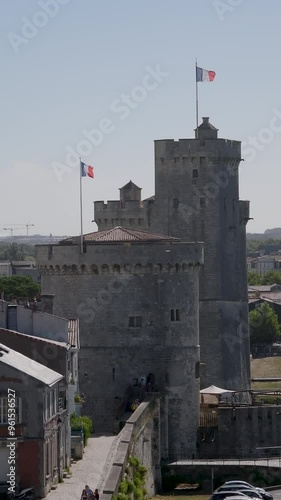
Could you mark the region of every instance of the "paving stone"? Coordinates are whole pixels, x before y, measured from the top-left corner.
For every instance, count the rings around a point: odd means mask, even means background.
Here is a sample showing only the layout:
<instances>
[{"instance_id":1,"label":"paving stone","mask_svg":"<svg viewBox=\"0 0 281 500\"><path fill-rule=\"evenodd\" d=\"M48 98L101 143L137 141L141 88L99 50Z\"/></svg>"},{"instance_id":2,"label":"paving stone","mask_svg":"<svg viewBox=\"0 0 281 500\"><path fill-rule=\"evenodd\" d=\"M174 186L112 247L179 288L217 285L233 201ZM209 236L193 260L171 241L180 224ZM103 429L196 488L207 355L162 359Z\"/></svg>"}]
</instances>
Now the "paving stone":
<instances>
[{"instance_id":1,"label":"paving stone","mask_svg":"<svg viewBox=\"0 0 281 500\"><path fill-rule=\"evenodd\" d=\"M106 462L113 443L116 439L116 436L108 435L89 437L88 444L85 448L83 459L74 464L71 465L71 470L72 474L70 478L65 478L63 483L59 484L56 490L52 490L47 496L47 500L61 500L62 497L65 500L80 500L82 490L87 483L92 490L100 486L101 480Z\"/></svg>"}]
</instances>

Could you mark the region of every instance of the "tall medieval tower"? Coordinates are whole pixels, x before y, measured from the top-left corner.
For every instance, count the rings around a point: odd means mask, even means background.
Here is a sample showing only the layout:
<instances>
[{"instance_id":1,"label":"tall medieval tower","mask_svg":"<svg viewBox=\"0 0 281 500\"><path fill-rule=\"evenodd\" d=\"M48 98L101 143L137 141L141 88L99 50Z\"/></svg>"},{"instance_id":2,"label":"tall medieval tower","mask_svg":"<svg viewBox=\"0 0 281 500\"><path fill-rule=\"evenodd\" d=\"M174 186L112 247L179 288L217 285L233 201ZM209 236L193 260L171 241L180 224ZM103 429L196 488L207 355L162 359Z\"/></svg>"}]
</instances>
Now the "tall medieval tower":
<instances>
[{"instance_id":1,"label":"tall medieval tower","mask_svg":"<svg viewBox=\"0 0 281 500\"><path fill-rule=\"evenodd\" d=\"M155 196L141 201L141 189L130 182L120 190L120 201L95 202L95 220L100 230L121 224L125 227L139 228L180 238L184 241L204 242L205 264L200 276L200 337L201 359L201 386L216 385L231 389L247 389L250 385L250 369L247 288L246 249L246 225L249 218L249 202L239 200L239 186L238 169L241 159L241 142L218 138L218 130L210 123L208 118L203 118L203 122L196 131L196 139L160 140L155 142Z\"/></svg>"}]
</instances>

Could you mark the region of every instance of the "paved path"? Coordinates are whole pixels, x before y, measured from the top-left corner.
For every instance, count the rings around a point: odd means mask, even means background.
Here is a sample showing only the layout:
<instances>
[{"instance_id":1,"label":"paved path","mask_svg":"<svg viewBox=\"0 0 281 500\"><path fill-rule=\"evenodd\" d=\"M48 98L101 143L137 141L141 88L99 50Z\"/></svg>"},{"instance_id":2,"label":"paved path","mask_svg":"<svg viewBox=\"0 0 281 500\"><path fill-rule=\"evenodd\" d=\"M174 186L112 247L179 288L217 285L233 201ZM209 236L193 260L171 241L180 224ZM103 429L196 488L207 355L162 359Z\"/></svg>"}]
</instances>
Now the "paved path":
<instances>
[{"instance_id":1,"label":"paved path","mask_svg":"<svg viewBox=\"0 0 281 500\"><path fill-rule=\"evenodd\" d=\"M46 498L48 500L80 500L82 490L87 483L93 491L96 487L101 490L104 481L110 464L114 449L116 448L118 441L118 436L106 435L98 435L90 438L89 437L88 444L85 449L83 460L80 460L71 466L71 478L65 478L63 483L57 485L57 489L50 491Z\"/></svg>"}]
</instances>

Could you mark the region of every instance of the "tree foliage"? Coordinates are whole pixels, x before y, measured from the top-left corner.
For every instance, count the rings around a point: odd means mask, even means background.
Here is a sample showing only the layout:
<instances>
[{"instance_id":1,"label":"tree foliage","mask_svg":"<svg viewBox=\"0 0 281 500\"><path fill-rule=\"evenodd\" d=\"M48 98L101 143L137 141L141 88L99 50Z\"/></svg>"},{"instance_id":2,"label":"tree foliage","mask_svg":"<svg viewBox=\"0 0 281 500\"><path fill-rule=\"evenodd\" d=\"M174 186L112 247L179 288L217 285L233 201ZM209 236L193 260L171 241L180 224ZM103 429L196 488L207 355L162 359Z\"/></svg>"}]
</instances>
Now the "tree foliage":
<instances>
[{"instance_id":1,"label":"tree foliage","mask_svg":"<svg viewBox=\"0 0 281 500\"><path fill-rule=\"evenodd\" d=\"M281 286L281 272L279 271L270 270L263 275L261 275L253 271L249 271L248 274L248 285L251 286L265 285L280 284Z\"/></svg>"},{"instance_id":2,"label":"tree foliage","mask_svg":"<svg viewBox=\"0 0 281 500\"><path fill-rule=\"evenodd\" d=\"M262 279L262 284L265 285L276 284L280 284L281 286L281 272L272 270L271 270L264 274L264 275Z\"/></svg>"},{"instance_id":3,"label":"tree foliage","mask_svg":"<svg viewBox=\"0 0 281 500\"><path fill-rule=\"evenodd\" d=\"M0 246L0 260L6 260L11 261L15 260L20 261L26 260L27 258L31 258L35 256L35 247L32 245L22 244L18 244L14 242L13 242L9 244L4 243L6 244L1 243Z\"/></svg>"},{"instance_id":4,"label":"tree foliage","mask_svg":"<svg viewBox=\"0 0 281 500\"><path fill-rule=\"evenodd\" d=\"M84 445L87 445L88 438L89 438L93 430L93 424L91 419L87 416L82 416L78 417L76 413L72 413L70 417L70 425L72 430L75 431L83 431L84 441Z\"/></svg>"},{"instance_id":5,"label":"tree foliage","mask_svg":"<svg viewBox=\"0 0 281 500\"><path fill-rule=\"evenodd\" d=\"M256 252L265 250L267 247L272 246L281 248L281 241L280 239L268 238L269 239L259 240L252 240L248 239L247 242L247 251L248 253L252 252Z\"/></svg>"},{"instance_id":6,"label":"tree foliage","mask_svg":"<svg viewBox=\"0 0 281 500\"><path fill-rule=\"evenodd\" d=\"M261 275L253 271L249 271L248 274L248 285L252 286L261 285L262 277Z\"/></svg>"},{"instance_id":7,"label":"tree foliage","mask_svg":"<svg viewBox=\"0 0 281 500\"><path fill-rule=\"evenodd\" d=\"M271 307L267 303L263 303L249 313L250 334L251 344L262 343L272 343L276 341L281 339L281 331L277 315Z\"/></svg>"},{"instance_id":8,"label":"tree foliage","mask_svg":"<svg viewBox=\"0 0 281 500\"><path fill-rule=\"evenodd\" d=\"M4 300L10 300L14 298L24 298L32 300L40 293L40 287L31 277L27 276L22 276L16 275L14 276L0 277L0 293L4 293Z\"/></svg>"}]
</instances>

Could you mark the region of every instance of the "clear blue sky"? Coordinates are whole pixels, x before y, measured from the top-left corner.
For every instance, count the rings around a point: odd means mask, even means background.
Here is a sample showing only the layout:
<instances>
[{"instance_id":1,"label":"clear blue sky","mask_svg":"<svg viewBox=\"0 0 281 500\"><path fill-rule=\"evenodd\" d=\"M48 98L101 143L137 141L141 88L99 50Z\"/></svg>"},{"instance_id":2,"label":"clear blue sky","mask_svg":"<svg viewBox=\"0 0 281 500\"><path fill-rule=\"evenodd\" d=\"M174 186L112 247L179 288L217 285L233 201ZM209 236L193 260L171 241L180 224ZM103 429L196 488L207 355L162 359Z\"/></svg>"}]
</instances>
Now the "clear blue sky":
<instances>
[{"instance_id":1,"label":"clear blue sky","mask_svg":"<svg viewBox=\"0 0 281 500\"><path fill-rule=\"evenodd\" d=\"M195 124L194 65L196 56L200 67L217 71L215 83L200 85L200 116L210 116L210 120L219 130L219 136L248 142L248 136L264 137L250 154L245 154L240 171L240 198L251 200L251 215L255 219L248 224L248 232L263 231L268 227L281 226L281 218L277 206L280 196L280 161L281 117L276 121L273 132L271 126L276 110L281 114L281 69L280 60L281 32L280 28L281 0L144 0L140 2L129 0L61 0L66 5L57 5L57 13L41 15L47 0L10 0L1 4L0 34L1 78L1 121L2 141L0 165L1 173L0 234L4 225L34 223L34 233L75 234L79 232L79 172L73 168L64 174L60 183L51 164L55 161L65 164L67 145L74 149L84 137L82 131L99 128L101 119L110 118L114 131L104 135L101 145L95 146L83 160L95 166L95 180L83 179L84 193L84 227L87 232L93 230L93 200L118 199L118 189L130 179L143 188L143 198L154 194L154 166L153 143L154 139L192 137ZM123 121L120 113L112 111L112 103L141 84L149 67L154 69L158 66L168 74L154 90L147 91L147 97L135 107ZM44 26L26 29L26 20L33 25L33 21Z\"/></svg>"}]
</instances>

